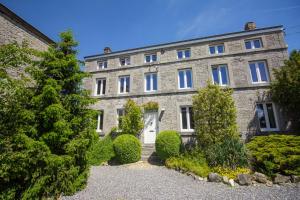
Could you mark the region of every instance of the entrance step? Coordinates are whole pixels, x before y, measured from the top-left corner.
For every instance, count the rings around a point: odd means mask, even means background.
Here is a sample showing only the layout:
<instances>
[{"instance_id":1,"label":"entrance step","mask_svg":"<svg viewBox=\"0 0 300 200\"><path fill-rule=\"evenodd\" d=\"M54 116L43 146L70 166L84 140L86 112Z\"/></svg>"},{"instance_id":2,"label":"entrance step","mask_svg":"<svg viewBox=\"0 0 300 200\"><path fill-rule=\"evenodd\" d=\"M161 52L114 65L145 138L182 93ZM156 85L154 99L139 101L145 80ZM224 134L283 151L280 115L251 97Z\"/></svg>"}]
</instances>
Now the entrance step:
<instances>
[{"instance_id":1,"label":"entrance step","mask_svg":"<svg viewBox=\"0 0 300 200\"><path fill-rule=\"evenodd\" d=\"M153 144L143 144L142 147L142 151L141 160L144 161L148 161L150 162L155 161L159 161L159 159L156 153L155 152L155 145Z\"/></svg>"}]
</instances>

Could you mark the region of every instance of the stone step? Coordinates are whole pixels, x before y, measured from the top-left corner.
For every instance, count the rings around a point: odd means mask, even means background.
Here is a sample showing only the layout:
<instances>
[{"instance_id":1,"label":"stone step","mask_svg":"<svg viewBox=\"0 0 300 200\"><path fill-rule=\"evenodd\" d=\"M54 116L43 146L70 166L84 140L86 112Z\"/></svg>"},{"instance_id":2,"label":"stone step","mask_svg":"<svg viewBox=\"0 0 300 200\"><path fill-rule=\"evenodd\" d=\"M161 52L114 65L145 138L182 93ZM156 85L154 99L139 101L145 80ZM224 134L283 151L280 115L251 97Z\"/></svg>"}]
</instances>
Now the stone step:
<instances>
[{"instance_id":1,"label":"stone step","mask_svg":"<svg viewBox=\"0 0 300 200\"><path fill-rule=\"evenodd\" d=\"M160 161L159 157L156 155L146 156L142 155L141 158L142 161Z\"/></svg>"}]
</instances>

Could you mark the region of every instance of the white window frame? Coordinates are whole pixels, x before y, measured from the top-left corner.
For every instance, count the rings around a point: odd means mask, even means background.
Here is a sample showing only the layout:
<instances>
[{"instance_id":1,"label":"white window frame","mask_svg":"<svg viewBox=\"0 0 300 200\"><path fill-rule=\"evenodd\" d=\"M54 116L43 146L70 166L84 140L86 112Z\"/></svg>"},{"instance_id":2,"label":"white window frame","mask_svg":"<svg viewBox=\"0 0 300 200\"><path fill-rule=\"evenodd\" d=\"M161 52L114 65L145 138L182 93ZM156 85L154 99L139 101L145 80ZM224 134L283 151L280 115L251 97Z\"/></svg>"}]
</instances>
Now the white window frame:
<instances>
[{"instance_id":1,"label":"white window frame","mask_svg":"<svg viewBox=\"0 0 300 200\"><path fill-rule=\"evenodd\" d=\"M127 76L119 76L118 85L118 93L121 94L126 94L130 92L130 81L130 76L127 75ZM124 88L123 86L124 90L123 92L121 92L121 79L124 78ZM128 81L129 79L129 90L127 93L126 89L127 85L128 84L126 80L127 80L127 77L129 78Z\"/></svg>"},{"instance_id":2,"label":"white window frame","mask_svg":"<svg viewBox=\"0 0 300 200\"><path fill-rule=\"evenodd\" d=\"M95 96L99 96L106 95L102 92L105 92L106 88L105 87L105 91L103 87L104 87L103 82L104 79L106 81L106 78L98 78L96 79L95 92ZM98 88L98 82L101 81L101 83L100 94L97 94ZM106 82L106 87L107 87L107 83Z\"/></svg>"},{"instance_id":3,"label":"white window frame","mask_svg":"<svg viewBox=\"0 0 300 200\"><path fill-rule=\"evenodd\" d=\"M212 77L213 84L221 86L229 86L230 84L229 76L228 71L228 65L226 64L222 64L218 65L213 65L211 69L212 69L211 73ZM225 67L226 71L226 76L228 84L223 84L222 81L222 76L220 68L222 67ZM219 81L221 83L217 84L214 81L213 73L213 68L217 68Z\"/></svg>"},{"instance_id":4,"label":"white window frame","mask_svg":"<svg viewBox=\"0 0 300 200\"><path fill-rule=\"evenodd\" d=\"M179 60L183 59L187 59L191 57L191 51L191 49L180 49L182 50L177 50L177 59ZM185 56L185 51L189 51L189 54L190 56L188 57ZM179 58L178 56L178 52L182 52L182 58Z\"/></svg>"},{"instance_id":5,"label":"white window frame","mask_svg":"<svg viewBox=\"0 0 300 200\"><path fill-rule=\"evenodd\" d=\"M100 113L98 113L97 122L97 127L96 132L101 132L104 130L100 129L101 125L100 127L101 123L101 115L102 117L102 127L104 127L104 111L103 110L99 110Z\"/></svg>"},{"instance_id":6,"label":"white window frame","mask_svg":"<svg viewBox=\"0 0 300 200\"><path fill-rule=\"evenodd\" d=\"M107 69L108 65L108 64L107 60L99 60L101 61L97 61L97 68L100 69ZM105 64L106 62L106 66L105 68ZM100 65L101 62L101 67Z\"/></svg>"},{"instance_id":7,"label":"white window frame","mask_svg":"<svg viewBox=\"0 0 300 200\"><path fill-rule=\"evenodd\" d=\"M210 45L208 51L209 49L209 54L212 55L218 54L222 54L225 53L225 45L223 44L219 44L217 45ZM219 46L223 46L223 52L221 53L218 52L218 48L217 47ZM215 51L215 53L213 54L210 52L210 48L213 47L214 47Z\"/></svg>"},{"instance_id":8,"label":"white window frame","mask_svg":"<svg viewBox=\"0 0 300 200\"><path fill-rule=\"evenodd\" d=\"M121 110L123 113L123 117L125 114L125 109L123 108L118 108L117 111L117 126L119 129L119 121L120 115L119 114Z\"/></svg>"},{"instance_id":9,"label":"white window frame","mask_svg":"<svg viewBox=\"0 0 300 200\"><path fill-rule=\"evenodd\" d=\"M144 62L147 63L157 62L158 60L158 58L157 53L153 53L151 54L145 54L144 58ZM150 62L147 62L146 60L146 56L150 56ZM156 61L153 61L153 57L155 54L156 57Z\"/></svg>"},{"instance_id":10,"label":"white window frame","mask_svg":"<svg viewBox=\"0 0 300 200\"><path fill-rule=\"evenodd\" d=\"M192 68L187 68L189 69L182 69L178 70L178 89L182 90L187 89L192 89L193 87L193 73ZM187 78L186 71L189 70L191 71L191 87L188 87L187 84ZM180 71L184 71L184 87L182 88L180 88Z\"/></svg>"},{"instance_id":11,"label":"white window frame","mask_svg":"<svg viewBox=\"0 0 300 200\"><path fill-rule=\"evenodd\" d=\"M147 92L156 92L158 89L158 79L157 81L157 88L155 91L153 88L154 85L153 82L154 84L153 79L153 75L155 74L157 79L159 78L158 77L157 73L150 73L146 73L144 77L144 91ZM150 75L150 90L147 90L147 76Z\"/></svg>"},{"instance_id":12,"label":"white window frame","mask_svg":"<svg viewBox=\"0 0 300 200\"><path fill-rule=\"evenodd\" d=\"M130 57L129 56L127 57L123 57L119 59L120 65L120 66L126 66L130 65ZM126 64L122 65L122 60L126 61L125 62L125 63Z\"/></svg>"},{"instance_id":13,"label":"white window frame","mask_svg":"<svg viewBox=\"0 0 300 200\"><path fill-rule=\"evenodd\" d=\"M245 40L244 45L245 43L245 48L246 50L257 49L264 47L263 46L261 38L254 38L256 39ZM258 40L260 44L260 47L258 48L256 48L254 44L254 40ZM249 49L246 48L246 42L250 42L251 46L251 48Z\"/></svg>"},{"instance_id":14,"label":"white window frame","mask_svg":"<svg viewBox=\"0 0 300 200\"><path fill-rule=\"evenodd\" d=\"M180 126L181 132L194 132L194 129L191 129L190 118L191 120L191 113L189 112L189 108L193 107L191 106L180 106ZM183 108L186 108L187 112L187 129L183 129L182 113L181 109Z\"/></svg>"},{"instance_id":15,"label":"white window frame","mask_svg":"<svg viewBox=\"0 0 300 200\"><path fill-rule=\"evenodd\" d=\"M256 84L269 83L270 79L269 81L269 76L268 69L266 61L260 60L258 61L252 61L248 62L248 66L251 78L251 80L252 84ZM261 76L258 64L259 62L263 62L264 64L264 66L266 74L267 81L263 81L261 80ZM252 74L250 66L250 64L251 64L253 63L255 64L255 68L257 76L258 81L256 82L253 81Z\"/></svg>"},{"instance_id":16,"label":"white window frame","mask_svg":"<svg viewBox=\"0 0 300 200\"><path fill-rule=\"evenodd\" d=\"M260 102L260 103L256 103L256 107L257 105L258 104L262 104L263 106L263 111L265 116L266 122L266 126L268 127L264 128L261 128L260 126L260 122L258 116L256 116L258 121L258 126L259 124L260 131L264 132L269 131L278 131L279 129L278 125L278 121L275 104L271 102ZM270 128L270 124L269 117L266 104L272 104L272 107L274 115L275 120L276 128Z\"/></svg>"}]
</instances>

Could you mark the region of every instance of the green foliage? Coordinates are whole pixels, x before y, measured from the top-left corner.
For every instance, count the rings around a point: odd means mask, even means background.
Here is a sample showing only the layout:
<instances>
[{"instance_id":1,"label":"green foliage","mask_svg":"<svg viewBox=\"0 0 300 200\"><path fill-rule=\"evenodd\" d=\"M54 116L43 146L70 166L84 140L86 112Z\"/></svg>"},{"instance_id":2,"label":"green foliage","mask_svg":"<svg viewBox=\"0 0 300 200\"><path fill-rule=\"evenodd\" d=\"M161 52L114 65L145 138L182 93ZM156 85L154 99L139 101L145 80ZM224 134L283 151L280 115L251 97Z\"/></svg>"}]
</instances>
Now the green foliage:
<instances>
[{"instance_id":1,"label":"green foliage","mask_svg":"<svg viewBox=\"0 0 300 200\"><path fill-rule=\"evenodd\" d=\"M300 175L300 136L286 135L272 135L268 136L260 136L254 137L254 139L249 143L247 145L252 157L251 163L255 170L267 174L268 176L272 176L276 173L279 173L289 175Z\"/></svg>"},{"instance_id":2,"label":"green foliage","mask_svg":"<svg viewBox=\"0 0 300 200\"><path fill-rule=\"evenodd\" d=\"M122 133L125 134L131 134L135 136L139 134L143 128L144 126L144 124L142 118L142 111L141 109L133 100L129 99L125 105L125 114L122 118L121 120L122 122L120 128Z\"/></svg>"},{"instance_id":3,"label":"green foliage","mask_svg":"<svg viewBox=\"0 0 300 200\"><path fill-rule=\"evenodd\" d=\"M219 86L208 83L207 87L199 90L198 94L193 97L193 107L195 127L195 131L197 139L197 142L203 150L204 149L215 144L221 144L224 138L231 137L238 137L237 131L236 118L236 110L232 96L232 90L228 89L221 89Z\"/></svg>"},{"instance_id":4,"label":"green foliage","mask_svg":"<svg viewBox=\"0 0 300 200\"><path fill-rule=\"evenodd\" d=\"M217 145L213 145L209 147L205 150L205 154L208 162L210 166L214 167L219 166L221 166L225 168L235 169L238 167L243 167L248 166L248 160L246 150L243 143L240 140L236 138L232 138L228 137L229 138L224 138L224 140L221 144Z\"/></svg>"},{"instance_id":5,"label":"green foliage","mask_svg":"<svg viewBox=\"0 0 300 200\"><path fill-rule=\"evenodd\" d=\"M101 139L97 140L96 140L91 149L88 151L87 158L90 165L99 165L110 160L115 156L113 144L113 140L110 134Z\"/></svg>"},{"instance_id":6,"label":"green foliage","mask_svg":"<svg viewBox=\"0 0 300 200\"><path fill-rule=\"evenodd\" d=\"M195 153L186 153L181 155L177 157L172 157L168 158L165 162L166 167L174 169L179 170L186 172L191 172L201 177L207 177L210 171L210 170L205 159L205 158L202 153L198 152L193 152Z\"/></svg>"},{"instance_id":7,"label":"green foliage","mask_svg":"<svg viewBox=\"0 0 300 200\"><path fill-rule=\"evenodd\" d=\"M158 103L153 101L150 101L144 104L143 105L144 110L147 111L156 111L160 108L159 107Z\"/></svg>"},{"instance_id":8,"label":"green foliage","mask_svg":"<svg viewBox=\"0 0 300 200\"><path fill-rule=\"evenodd\" d=\"M134 136L131 134L124 134L119 136L114 140L113 144L117 160L122 164L131 163L139 161L141 157L141 144L139 140Z\"/></svg>"},{"instance_id":9,"label":"green foliage","mask_svg":"<svg viewBox=\"0 0 300 200\"><path fill-rule=\"evenodd\" d=\"M89 168L86 157L87 151L97 136L94 129L96 113L88 108L93 101L89 96L87 91L82 89L82 79L89 75L80 70L76 56L75 44L71 32L61 33L61 42L52 47L48 51L34 54L24 46L20 47L16 44L0 47L0 63L1 67L0 90L0 199L29 199L58 198L61 193L71 194L85 185ZM25 74L14 79L7 73L12 68L22 72L25 67L30 76ZM41 57L32 61L33 55Z\"/></svg>"},{"instance_id":10,"label":"green foliage","mask_svg":"<svg viewBox=\"0 0 300 200\"><path fill-rule=\"evenodd\" d=\"M168 131L164 131L160 132L156 138L155 145L156 152L160 158L160 159L165 160L170 157L178 156L180 152L181 144L181 139L179 133L175 131L167 130Z\"/></svg>"},{"instance_id":11,"label":"green foliage","mask_svg":"<svg viewBox=\"0 0 300 200\"><path fill-rule=\"evenodd\" d=\"M223 167L217 166L219 167L213 167L211 170L215 173L217 173L221 175L221 176L225 176L229 178L230 179L234 179L234 180L236 179L238 174L250 174L251 170L248 168L237 167L236 169L229 168Z\"/></svg>"},{"instance_id":12,"label":"green foliage","mask_svg":"<svg viewBox=\"0 0 300 200\"><path fill-rule=\"evenodd\" d=\"M291 52L289 60L286 60L283 67L274 70L274 74L275 78L271 83L271 88L270 92L273 100L281 106L288 114L291 119L294 123L296 130L299 130L300 126L300 68L300 51L295 50Z\"/></svg>"}]
</instances>

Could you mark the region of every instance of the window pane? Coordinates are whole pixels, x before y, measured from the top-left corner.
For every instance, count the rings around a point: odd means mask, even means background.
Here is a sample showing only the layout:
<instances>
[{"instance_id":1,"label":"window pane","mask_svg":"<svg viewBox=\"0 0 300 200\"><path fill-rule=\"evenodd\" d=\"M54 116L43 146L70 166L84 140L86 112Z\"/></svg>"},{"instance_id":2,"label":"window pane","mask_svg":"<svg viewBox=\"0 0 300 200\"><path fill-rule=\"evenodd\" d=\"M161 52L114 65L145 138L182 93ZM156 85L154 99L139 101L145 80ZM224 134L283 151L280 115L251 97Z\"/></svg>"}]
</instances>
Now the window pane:
<instances>
[{"instance_id":1,"label":"window pane","mask_svg":"<svg viewBox=\"0 0 300 200\"><path fill-rule=\"evenodd\" d=\"M182 129L187 129L187 111L185 107L183 107L182 109L181 107L182 121Z\"/></svg>"},{"instance_id":2,"label":"window pane","mask_svg":"<svg viewBox=\"0 0 300 200\"><path fill-rule=\"evenodd\" d=\"M266 72L265 63L263 62L259 62L258 65L261 78L261 82L262 81L266 82L267 80L267 76Z\"/></svg>"},{"instance_id":3,"label":"window pane","mask_svg":"<svg viewBox=\"0 0 300 200\"><path fill-rule=\"evenodd\" d=\"M271 103L267 103L269 104L266 104L268 114L270 126L270 128L276 128L276 124L274 112L273 108Z\"/></svg>"},{"instance_id":4,"label":"window pane","mask_svg":"<svg viewBox=\"0 0 300 200\"><path fill-rule=\"evenodd\" d=\"M224 46L223 45L219 45L218 47L217 45L218 51L218 53L223 53L224 51Z\"/></svg>"},{"instance_id":5,"label":"window pane","mask_svg":"<svg viewBox=\"0 0 300 200\"><path fill-rule=\"evenodd\" d=\"M193 111L192 107L189 107L190 119L190 129L194 129L194 124Z\"/></svg>"},{"instance_id":6,"label":"window pane","mask_svg":"<svg viewBox=\"0 0 300 200\"><path fill-rule=\"evenodd\" d=\"M192 88L192 70L186 70L187 87L189 88Z\"/></svg>"},{"instance_id":7,"label":"window pane","mask_svg":"<svg viewBox=\"0 0 300 200\"><path fill-rule=\"evenodd\" d=\"M263 108L263 104L257 104L256 109L258 120L259 120L260 128L264 128L268 127L266 125L266 121L265 114Z\"/></svg>"},{"instance_id":8,"label":"window pane","mask_svg":"<svg viewBox=\"0 0 300 200\"><path fill-rule=\"evenodd\" d=\"M105 94L106 86L106 80L104 80L106 79L102 80L103 87L102 92L102 94Z\"/></svg>"},{"instance_id":9,"label":"window pane","mask_svg":"<svg viewBox=\"0 0 300 200\"><path fill-rule=\"evenodd\" d=\"M106 68L107 68L107 61L104 61L103 63L103 67Z\"/></svg>"},{"instance_id":10,"label":"window pane","mask_svg":"<svg viewBox=\"0 0 300 200\"><path fill-rule=\"evenodd\" d=\"M250 41L246 41L245 43L246 49L251 49L251 42Z\"/></svg>"},{"instance_id":11,"label":"window pane","mask_svg":"<svg viewBox=\"0 0 300 200\"><path fill-rule=\"evenodd\" d=\"M212 46L210 48L209 46L210 52L210 54L215 54L215 48L216 47Z\"/></svg>"},{"instance_id":12,"label":"window pane","mask_svg":"<svg viewBox=\"0 0 300 200\"><path fill-rule=\"evenodd\" d=\"M185 50L185 57L188 58L190 57L190 50Z\"/></svg>"},{"instance_id":13,"label":"window pane","mask_svg":"<svg viewBox=\"0 0 300 200\"><path fill-rule=\"evenodd\" d=\"M185 87L184 84L184 71L179 71L179 80L180 88L184 88Z\"/></svg>"},{"instance_id":14,"label":"window pane","mask_svg":"<svg viewBox=\"0 0 300 200\"><path fill-rule=\"evenodd\" d=\"M153 74L152 76L153 82L153 90L157 90L157 74Z\"/></svg>"},{"instance_id":15,"label":"window pane","mask_svg":"<svg viewBox=\"0 0 300 200\"><path fill-rule=\"evenodd\" d=\"M126 77L126 92L129 92L130 90L130 77Z\"/></svg>"},{"instance_id":16,"label":"window pane","mask_svg":"<svg viewBox=\"0 0 300 200\"><path fill-rule=\"evenodd\" d=\"M150 86L151 82L151 77L149 73L147 76L146 74L146 91L150 91L151 89L151 84Z\"/></svg>"},{"instance_id":17,"label":"window pane","mask_svg":"<svg viewBox=\"0 0 300 200\"><path fill-rule=\"evenodd\" d=\"M260 40L254 40L254 47L256 48L260 48L261 46Z\"/></svg>"},{"instance_id":18,"label":"window pane","mask_svg":"<svg viewBox=\"0 0 300 200\"><path fill-rule=\"evenodd\" d=\"M227 85L228 83L227 77L228 79L227 72L227 67L225 66L221 66L220 68L222 83L223 85Z\"/></svg>"},{"instance_id":19,"label":"window pane","mask_svg":"<svg viewBox=\"0 0 300 200\"><path fill-rule=\"evenodd\" d=\"M124 91L124 78L120 78L120 93L123 93Z\"/></svg>"},{"instance_id":20,"label":"window pane","mask_svg":"<svg viewBox=\"0 0 300 200\"><path fill-rule=\"evenodd\" d=\"M126 58L125 61L126 65L130 65L130 58Z\"/></svg>"},{"instance_id":21,"label":"window pane","mask_svg":"<svg viewBox=\"0 0 300 200\"><path fill-rule=\"evenodd\" d=\"M157 61L157 57L154 53L154 55L152 55L152 60L153 62Z\"/></svg>"},{"instance_id":22,"label":"window pane","mask_svg":"<svg viewBox=\"0 0 300 200\"><path fill-rule=\"evenodd\" d=\"M212 68L212 71L214 84L219 84L219 80L218 71L217 67L213 67L215 68Z\"/></svg>"},{"instance_id":23,"label":"window pane","mask_svg":"<svg viewBox=\"0 0 300 200\"><path fill-rule=\"evenodd\" d=\"M123 109L119 109L117 110L118 118L118 126L120 129L122 122L122 118L124 115L124 110Z\"/></svg>"},{"instance_id":24,"label":"window pane","mask_svg":"<svg viewBox=\"0 0 300 200\"><path fill-rule=\"evenodd\" d=\"M252 81L254 82L258 82L258 80L256 70L255 63L251 63L249 64L251 73Z\"/></svg>"},{"instance_id":25,"label":"window pane","mask_svg":"<svg viewBox=\"0 0 300 200\"><path fill-rule=\"evenodd\" d=\"M178 55L178 59L182 59L183 55L183 52L182 51L178 51L177 53Z\"/></svg>"},{"instance_id":26,"label":"window pane","mask_svg":"<svg viewBox=\"0 0 300 200\"><path fill-rule=\"evenodd\" d=\"M100 116L100 130L103 130L103 119L104 115L103 111L101 111Z\"/></svg>"},{"instance_id":27,"label":"window pane","mask_svg":"<svg viewBox=\"0 0 300 200\"><path fill-rule=\"evenodd\" d=\"M101 80L98 80L97 83L97 95L100 95L101 87Z\"/></svg>"},{"instance_id":28,"label":"window pane","mask_svg":"<svg viewBox=\"0 0 300 200\"><path fill-rule=\"evenodd\" d=\"M147 55L146 58L146 62L150 62L150 55Z\"/></svg>"}]
</instances>

